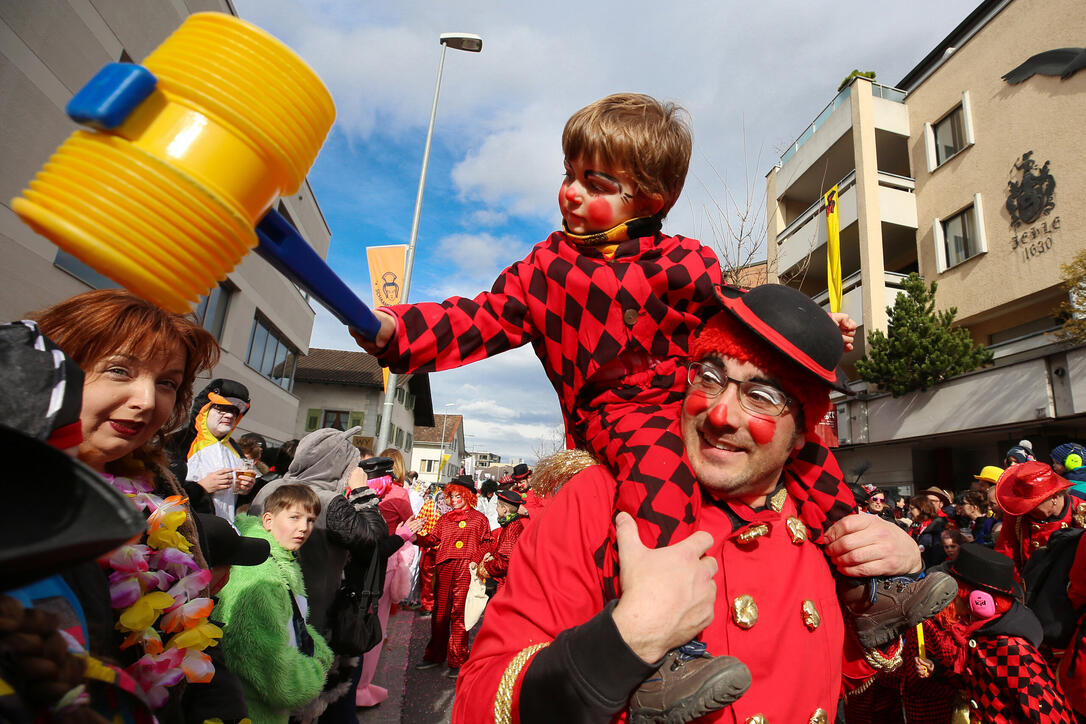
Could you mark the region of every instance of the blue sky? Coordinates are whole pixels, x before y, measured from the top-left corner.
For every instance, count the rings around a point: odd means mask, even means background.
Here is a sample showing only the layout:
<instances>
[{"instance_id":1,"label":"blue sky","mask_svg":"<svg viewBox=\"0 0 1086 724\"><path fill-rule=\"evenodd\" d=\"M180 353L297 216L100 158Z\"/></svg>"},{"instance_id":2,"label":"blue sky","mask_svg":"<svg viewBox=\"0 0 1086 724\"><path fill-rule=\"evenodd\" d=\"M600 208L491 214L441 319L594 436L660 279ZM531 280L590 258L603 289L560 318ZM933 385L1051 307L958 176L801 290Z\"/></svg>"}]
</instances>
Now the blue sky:
<instances>
[{"instance_id":1,"label":"blue sky","mask_svg":"<svg viewBox=\"0 0 1086 724\"><path fill-rule=\"evenodd\" d=\"M724 256L735 256L717 230L736 216L725 201L730 194L742 207L749 196L758 210L764 207L764 177L779 155L834 96L838 83L854 68L877 71L880 83L895 84L969 13L979 0L913 0L907 3L876 3L858 0L740 3L723 0L596 2L519 3L472 0L382 3L341 0L233 0L239 15L278 36L308 61L327 84L337 104L337 121L308 177L333 232L328 263L369 301L365 246L404 243L408 240L443 32L473 32L484 37L482 53L447 52L409 301L440 300L452 295L473 296L560 224L556 198L562 172L561 129L571 112L609 93L634 90L683 104L692 115L695 143L690 176L664 230L697 237ZM528 346L458 370L431 375L435 411L464 414L468 447L531 460L561 443L558 399ZM321 309L314 328L311 346L357 350L342 326Z\"/></svg>"}]
</instances>

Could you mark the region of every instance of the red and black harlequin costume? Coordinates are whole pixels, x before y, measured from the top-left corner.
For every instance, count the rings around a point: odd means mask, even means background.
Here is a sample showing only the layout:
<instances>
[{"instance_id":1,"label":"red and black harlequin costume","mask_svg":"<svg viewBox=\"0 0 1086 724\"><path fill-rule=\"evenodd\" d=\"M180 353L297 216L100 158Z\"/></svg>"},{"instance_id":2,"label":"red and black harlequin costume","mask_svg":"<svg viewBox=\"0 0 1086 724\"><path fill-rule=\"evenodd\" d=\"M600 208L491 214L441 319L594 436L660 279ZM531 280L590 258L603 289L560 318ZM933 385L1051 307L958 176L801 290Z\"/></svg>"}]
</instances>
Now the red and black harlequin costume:
<instances>
[{"instance_id":1,"label":"red and black harlequin costume","mask_svg":"<svg viewBox=\"0 0 1086 724\"><path fill-rule=\"evenodd\" d=\"M628 648L616 629L604 587L604 576L593 555L608 540L617 483L605 466L593 465L576 474L554 497L541 519L533 521L514 552L505 589L488 604L485 624L474 642L472 656L462 670L452 722L496 721L501 722L560 722L625 721L627 697L654 670ZM699 637L712 652L733 654L750 667L754 683L736 703L699 721L742 722L759 713L769 722L832 721L841 691L841 658L845 629L829 565L820 548L795 533L796 506L779 487L764 510L754 510L741 503L716 500L698 488L701 501L693 528L710 532L715 542L709 553L717 559L715 616ZM745 596L740 611L735 613L735 601ZM825 719L811 719L820 708ZM805 618L805 601L814 610Z\"/></svg>"},{"instance_id":2,"label":"red and black harlequin costume","mask_svg":"<svg viewBox=\"0 0 1086 724\"><path fill-rule=\"evenodd\" d=\"M485 567L488 577L494 579L496 584L496 593L501 591L505 584L509 565L515 546L527 527L528 518L524 516L519 516L502 526L498 538L490 552L493 558L485 563Z\"/></svg>"},{"instance_id":3,"label":"red and black harlequin costume","mask_svg":"<svg viewBox=\"0 0 1086 724\"><path fill-rule=\"evenodd\" d=\"M435 565L434 606L431 627L431 636L424 655L425 661L440 662L447 660L450 668L460 667L468 657L467 633L464 627L464 609L471 576L469 563L478 563L492 543L489 521L469 503L466 507L449 510L440 517L433 531L427 535L417 535L416 542L420 547L436 548ZM450 483L447 489L458 484Z\"/></svg>"},{"instance_id":4,"label":"red and black harlequin costume","mask_svg":"<svg viewBox=\"0 0 1086 724\"><path fill-rule=\"evenodd\" d=\"M935 675L942 677L961 691L963 700L970 706L970 722L993 723L1032 722L1051 724L1071 724L1075 721L1054 673L1038 650L1042 635L1041 625L1033 613L1015 601L1008 612L981 625L947 630L925 623L925 635L934 645L928 649L937 666Z\"/></svg>"},{"instance_id":5,"label":"red and black harlequin costume","mask_svg":"<svg viewBox=\"0 0 1086 724\"><path fill-rule=\"evenodd\" d=\"M692 532L697 513L690 503L697 486L680 438L673 429L684 388L690 336L717 308L713 288L723 282L716 254L692 238L662 235L659 217L632 220L608 232L577 239L559 230L534 247L526 258L503 271L490 290L475 297L381 308L397 319L395 335L377 358L397 373L437 371L461 366L531 342L559 398L564 415L568 447L586 447L612 468L622 482L617 493L618 507L634 515L645 543L659 548ZM787 487L817 543L827 525L854 509L854 500L830 451L814 439L790 460L785 473ZM614 530L597 553L611 599L616 593L617 553Z\"/></svg>"}]
</instances>

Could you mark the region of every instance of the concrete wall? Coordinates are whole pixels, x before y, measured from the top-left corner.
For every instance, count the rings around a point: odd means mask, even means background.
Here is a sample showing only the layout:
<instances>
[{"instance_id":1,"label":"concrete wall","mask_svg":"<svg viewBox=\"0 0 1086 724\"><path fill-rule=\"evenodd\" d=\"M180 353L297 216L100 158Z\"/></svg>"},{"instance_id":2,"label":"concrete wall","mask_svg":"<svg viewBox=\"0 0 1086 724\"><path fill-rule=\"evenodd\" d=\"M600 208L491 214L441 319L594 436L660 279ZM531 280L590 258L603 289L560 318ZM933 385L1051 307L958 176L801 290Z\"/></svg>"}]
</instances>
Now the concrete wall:
<instances>
[{"instance_id":1,"label":"concrete wall","mask_svg":"<svg viewBox=\"0 0 1086 724\"><path fill-rule=\"evenodd\" d=\"M960 320L1051 287L1060 277L1060 267L1086 246L1086 160L1082 153L1082 120L1086 111L1086 71L1067 79L1038 75L1018 85L1009 85L1000 77L1034 54L1050 49L1082 46L1086 33L1086 17L1080 0L1015 0L951 56L946 63L907 97L911 122L910 157L917 188L919 268L926 279L939 281L938 307L957 306ZM1056 180L1055 209L1034 226L1059 217L1061 229L1052 235L1052 248L1026 261L1021 249L1013 250L1012 237L1024 229L1013 229L1006 207L1008 181L1021 179L1013 167L1024 152L1032 150L1039 167L1047 161ZM938 274L931 220L951 216L971 203L975 193L981 194L988 252ZM963 91L968 91L975 143L929 173L923 131L925 123L936 123L962 101Z\"/></svg>"},{"instance_id":2,"label":"concrete wall","mask_svg":"<svg viewBox=\"0 0 1086 724\"><path fill-rule=\"evenodd\" d=\"M32 0L0 0L0 155L0 259L0 319L16 319L91 288L55 264L58 248L26 227L10 209L10 199L19 195L56 148L77 126L64 115L65 103L104 65L127 56L139 62L192 12L207 10L234 13L228 0ZM253 407L240 426L241 432L257 432L275 440L294 438L299 400L244 363L257 310L301 353L307 352L315 312L301 293L262 260L250 254L228 277L238 291L231 298L220 339L224 357L211 376L237 378L251 390ZM326 255L331 235L307 183L297 193L281 201L305 237L322 256ZM196 381L197 391L206 384L207 378Z\"/></svg>"}]
</instances>

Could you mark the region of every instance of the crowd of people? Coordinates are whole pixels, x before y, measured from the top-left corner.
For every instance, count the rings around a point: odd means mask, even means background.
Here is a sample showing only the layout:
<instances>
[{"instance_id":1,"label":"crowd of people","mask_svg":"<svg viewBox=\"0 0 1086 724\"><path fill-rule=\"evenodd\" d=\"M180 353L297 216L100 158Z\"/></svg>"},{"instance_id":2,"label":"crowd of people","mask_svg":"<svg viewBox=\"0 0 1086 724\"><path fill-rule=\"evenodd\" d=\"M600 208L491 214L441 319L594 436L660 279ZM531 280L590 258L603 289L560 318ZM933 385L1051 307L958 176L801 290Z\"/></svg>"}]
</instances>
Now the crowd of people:
<instances>
[{"instance_id":1,"label":"crowd of people","mask_svg":"<svg viewBox=\"0 0 1086 724\"><path fill-rule=\"evenodd\" d=\"M962 707L973 721L1072 722L1086 713L1086 625L1076 613L1086 604L1086 551L1078 550L1086 515L1084 449L1074 442L1053 447L1051 464L1038 461L1028 440L1013 446L999 466L985 466L957 498L933 485L904 500L875 485L852 491L816 429L830 407L830 392L851 393L838 365L857 327L846 315L829 315L799 291L770 283L747 291L725 285L714 253L695 240L661 233L661 224L683 187L693 141L682 109L639 94L617 94L576 112L564 130L565 174L558 199L565 225L476 297L379 309L380 333L359 343L396 372L439 371L532 342L561 400L570 450L482 485L465 475L423 491L398 450L366 451L354 443L360 429L320 429L271 453L258 435L234 436L251 406L249 391L236 380L214 378L194 398L193 383L216 365L219 345L199 324L119 290L84 293L3 329L5 443L50 464L56 485L80 491L27 510L19 530L44 543L15 551L0 601L0 714L14 721L354 722L356 706L379 706L389 693L373 681L390 612L401 604L430 619L430 637L418 669L438 668L457 681L454 722L741 721L948 721ZM486 586L493 590L472 648L469 606Z\"/></svg>"}]
</instances>

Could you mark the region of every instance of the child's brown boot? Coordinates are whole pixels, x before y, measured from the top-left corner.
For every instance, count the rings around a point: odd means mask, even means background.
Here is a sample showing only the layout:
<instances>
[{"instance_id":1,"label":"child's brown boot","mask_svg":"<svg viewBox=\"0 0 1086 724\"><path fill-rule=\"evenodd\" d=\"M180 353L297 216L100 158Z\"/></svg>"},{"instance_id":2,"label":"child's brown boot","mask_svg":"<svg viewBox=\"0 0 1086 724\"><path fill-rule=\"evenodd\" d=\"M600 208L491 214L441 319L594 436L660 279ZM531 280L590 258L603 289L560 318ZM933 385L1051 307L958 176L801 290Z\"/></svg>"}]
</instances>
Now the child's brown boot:
<instances>
[{"instance_id":1,"label":"child's brown boot","mask_svg":"<svg viewBox=\"0 0 1086 724\"><path fill-rule=\"evenodd\" d=\"M889 644L906 631L943 610L954 598L958 590L956 581L946 573L934 572L921 577L907 576L871 579L866 585L857 585L844 590L840 598L851 615L859 642L865 648L877 648Z\"/></svg>"},{"instance_id":2,"label":"child's brown boot","mask_svg":"<svg viewBox=\"0 0 1086 724\"><path fill-rule=\"evenodd\" d=\"M644 681L631 698L629 709L629 724L683 724L730 704L739 698L751 685L751 673L739 659L728 656L714 657L706 652L705 643L693 641L668 653L655 674Z\"/></svg>"}]
</instances>

